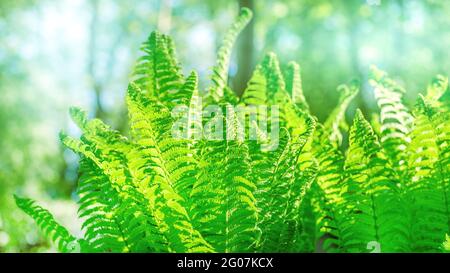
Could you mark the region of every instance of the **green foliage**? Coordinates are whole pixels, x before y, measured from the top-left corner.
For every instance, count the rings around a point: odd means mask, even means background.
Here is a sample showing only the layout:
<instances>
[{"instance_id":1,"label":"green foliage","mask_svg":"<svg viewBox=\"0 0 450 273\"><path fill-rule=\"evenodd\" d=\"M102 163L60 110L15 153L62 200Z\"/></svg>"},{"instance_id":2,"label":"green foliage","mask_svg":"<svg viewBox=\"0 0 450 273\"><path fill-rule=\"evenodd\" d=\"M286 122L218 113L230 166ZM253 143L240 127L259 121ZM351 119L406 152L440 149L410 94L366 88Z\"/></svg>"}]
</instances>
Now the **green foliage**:
<instances>
[{"instance_id":1,"label":"green foliage","mask_svg":"<svg viewBox=\"0 0 450 273\"><path fill-rule=\"evenodd\" d=\"M381 114L373 127L358 109L350 130L345 121L346 110L358 91L359 85L356 81L339 87L340 100L323 125L311 114L302 90L299 65L291 62L284 76L274 53L268 54L256 68L242 97L238 99L226 85L229 54L237 34L250 19L252 13L244 9L226 37L213 72L212 88L202 96L198 89L198 78L195 72L184 78L176 60L174 46L167 36L154 32L143 46L145 54L138 62L126 97L129 113L130 137L125 137L97 119L91 119L79 108L70 109L71 116L83 133L78 140L61 133L61 142L80 156L79 203L79 217L83 219L84 237L77 241L82 252L310 252L320 249L330 252L368 252L373 249L385 252L437 252L447 249L450 230L450 138L448 80L439 75L428 88L428 94L419 97L416 107L411 113L401 100L405 91L382 71L373 67L371 81ZM36 220L43 232L55 242L61 251L67 251L67 244L77 240L56 222L50 214L27 199L16 198L18 206ZM255 111L256 106L279 106L280 129L277 146L268 144L275 139L270 132L257 128L258 139L250 138L250 116L256 113L256 125L269 115ZM172 127L180 121L171 111L180 103L191 106L182 131L183 137L173 137ZM195 138L191 136L208 136L202 128L217 122L225 122L227 129L219 139ZM196 118L214 102L222 110L202 121ZM232 103L237 103L249 110L240 120ZM349 130L349 146L343 147L343 134ZM203 105L195 104L201 96L205 100Z\"/></svg>"},{"instance_id":2,"label":"green foliage","mask_svg":"<svg viewBox=\"0 0 450 273\"><path fill-rule=\"evenodd\" d=\"M224 94L227 85L228 77L228 68L231 55L232 48L238 35L251 19L252 17L252 11L247 8L242 8L239 16L235 23L229 29L224 38L223 44L218 51L217 62L213 69L212 80L212 86L210 90L210 96L216 101L220 99Z\"/></svg>"},{"instance_id":3,"label":"green foliage","mask_svg":"<svg viewBox=\"0 0 450 273\"><path fill-rule=\"evenodd\" d=\"M62 252L69 252L73 250L74 244L71 243L76 242L76 238L69 233L65 228L55 221L53 217L50 212L35 204L35 202L29 199L21 198L14 196L18 207L27 214L33 218L34 218L41 231L58 246L58 250Z\"/></svg>"},{"instance_id":4,"label":"green foliage","mask_svg":"<svg viewBox=\"0 0 450 273\"><path fill-rule=\"evenodd\" d=\"M450 252L450 236L446 235L446 238L442 246L445 252Z\"/></svg>"}]
</instances>

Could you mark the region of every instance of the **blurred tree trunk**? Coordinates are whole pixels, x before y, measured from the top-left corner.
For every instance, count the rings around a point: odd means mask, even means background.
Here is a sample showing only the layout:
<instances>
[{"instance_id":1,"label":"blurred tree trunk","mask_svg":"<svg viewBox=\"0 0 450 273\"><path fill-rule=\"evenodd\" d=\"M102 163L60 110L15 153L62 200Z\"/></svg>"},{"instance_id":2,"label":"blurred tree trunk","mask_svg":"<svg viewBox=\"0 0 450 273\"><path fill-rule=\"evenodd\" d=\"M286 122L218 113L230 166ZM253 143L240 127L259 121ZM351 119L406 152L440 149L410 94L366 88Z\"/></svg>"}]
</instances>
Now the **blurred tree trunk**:
<instances>
[{"instance_id":1,"label":"blurred tree trunk","mask_svg":"<svg viewBox=\"0 0 450 273\"><path fill-rule=\"evenodd\" d=\"M394 36L394 43L395 43L393 47L395 50L395 56L397 56L397 62L393 63L396 64L396 70L402 72L400 71L404 71L405 55L406 50L405 43L406 36L405 34L404 23L406 19L405 2L402 0L397 0L396 4L397 4L399 12L398 17L398 21L396 25L395 31L392 33L396 36Z\"/></svg>"},{"instance_id":2,"label":"blurred tree trunk","mask_svg":"<svg viewBox=\"0 0 450 273\"><path fill-rule=\"evenodd\" d=\"M102 119L104 116L104 112L101 101L101 96L102 88L100 82L96 78L95 72L96 64L95 60L96 56L97 40L98 30L97 32L99 9L99 1L97 0L90 1L92 18L91 17L90 27L88 49L88 65L87 70L89 83L92 88L94 93L95 107L94 111L96 116L94 117Z\"/></svg>"},{"instance_id":3,"label":"blurred tree trunk","mask_svg":"<svg viewBox=\"0 0 450 273\"><path fill-rule=\"evenodd\" d=\"M114 65L117 55L118 50L122 44L122 41L127 31L127 24L131 17L130 12L120 23L119 29L114 33L117 33L113 41L107 43L111 45L106 51L106 56L105 60L106 64L106 69L104 76L100 76L96 73L96 69L99 62L98 51L98 36L100 32L98 28L101 23L99 19L100 17L100 11L99 0L91 0L91 10L92 16L90 26L88 49L88 58L87 65L88 63L87 73L89 82L94 94L94 109L95 117L105 120L108 116L108 111L103 107L102 96L103 91L108 88L109 81L114 77ZM121 123L116 126L121 128Z\"/></svg>"},{"instance_id":4,"label":"blurred tree trunk","mask_svg":"<svg viewBox=\"0 0 450 273\"><path fill-rule=\"evenodd\" d=\"M348 34L350 46L349 47L349 54L351 61L352 70L354 71L357 78L361 83L361 89L356 98L358 106L362 112L366 115L369 113L364 96L364 92L366 92L367 85L366 85L368 78L366 74L367 73L363 73L362 68L359 57L359 50L360 46L358 36L358 27L356 22L352 20L351 26Z\"/></svg>"},{"instance_id":5,"label":"blurred tree trunk","mask_svg":"<svg viewBox=\"0 0 450 273\"><path fill-rule=\"evenodd\" d=\"M359 21L357 17L357 9L359 5L355 3L345 5L345 11L348 22L348 29L347 36L349 40L349 47L348 47L351 64L352 69L355 74L357 78L361 83L361 90L357 95L355 99L357 106L363 113L367 118L369 114L369 108L366 101L365 96L368 87L366 84L368 79L366 73L362 72L365 70L362 67L359 56L360 43L359 40Z\"/></svg>"},{"instance_id":6,"label":"blurred tree trunk","mask_svg":"<svg viewBox=\"0 0 450 273\"><path fill-rule=\"evenodd\" d=\"M237 71L236 75L233 79L233 86L234 90L238 96L241 96L245 89L248 81L252 75L254 60L254 18L249 24L243 31L239 37L237 43ZM239 9L246 7L252 10L255 16L254 0L238 0L239 5Z\"/></svg>"},{"instance_id":7,"label":"blurred tree trunk","mask_svg":"<svg viewBox=\"0 0 450 273\"><path fill-rule=\"evenodd\" d=\"M160 3L160 7L159 11L157 27L160 32L165 33L169 33L169 32L171 28L172 5L171 0L161 0Z\"/></svg>"}]
</instances>

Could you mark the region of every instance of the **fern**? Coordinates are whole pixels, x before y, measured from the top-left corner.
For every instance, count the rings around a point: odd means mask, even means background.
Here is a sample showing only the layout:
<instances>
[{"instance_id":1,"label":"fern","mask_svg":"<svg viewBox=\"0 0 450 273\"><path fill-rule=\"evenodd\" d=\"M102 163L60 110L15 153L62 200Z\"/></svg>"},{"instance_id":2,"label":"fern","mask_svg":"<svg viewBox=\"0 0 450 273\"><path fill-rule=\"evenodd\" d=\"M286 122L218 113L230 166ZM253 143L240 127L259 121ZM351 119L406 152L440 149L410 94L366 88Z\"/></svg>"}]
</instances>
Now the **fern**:
<instances>
[{"instance_id":1,"label":"fern","mask_svg":"<svg viewBox=\"0 0 450 273\"><path fill-rule=\"evenodd\" d=\"M344 182L344 156L339 148L342 141L342 135L339 129L344 124L344 114L351 100L356 94L358 90L355 83L352 83L351 87L344 85L338 89L341 93L339 103L326 121L324 125L319 125L316 130L313 145L313 153L318 162L319 167L319 171L316 182L317 186L313 194L318 204L316 211L318 228L321 233L325 234L323 245L324 249L331 251L335 248L341 248L343 243L340 241L343 233L342 226L344 224L342 187Z\"/></svg>"},{"instance_id":2,"label":"fern","mask_svg":"<svg viewBox=\"0 0 450 273\"><path fill-rule=\"evenodd\" d=\"M443 247L444 251L448 253L449 251L450 253L450 238L447 234L446 237L446 238L443 244L442 245L442 249Z\"/></svg>"},{"instance_id":3,"label":"fern","mask_svg":"<svg viewBox=\"0 0 450 273\"><path fill-rule=\"evenodd\" d=\"M342 237L345 241L343 247L346 251L355 252L363 252L368 242L375 241L380 243L386 252L396 252L407 251L407 240L408 232L403 218L404 208L398 194L396 186L391 178L392 174L387 163L387 159L383 153L377 138L369 124L364 118L358 110L350 134L350 144L346 159L344 168L345 182L344 187L346 191L343 196L349 218L346 223ZM366 243L361 245L361 241Z\"/></svg>"},{"instance_id":4,"label":"fern","mask_svg":"<svg viewBox=\"0 0 450 273\"><path fill-rule=\"evenodd\" d=\"M449 193L450 187L449 173L449 159L450 155L448 147L450 129L447 124L448 113L438 113L423 96L419 96L417 106L415 124L412 136L410 162L412 176L408 186L409 193L413 206L413 222L412 227L414 238L414 247L416 251L425 252L434 252L439 250L445 234L449 233L450 227L450 220Z\"/></svg>"},{"instance_id":5,"label":"fern","mask_svg":"<svg viewBox=\"0 0 450 273\"><path fill-rule=\"evenodd\" d=\"M338 87L340 99L323 124L314 116L307 102L307 90L303 90L299 64L290 61L284 74L275 53L268 53L256 67L242 97L238 98L227 84L229 59L234 40L251 18L251 11L244 8L224 38L207 92L198 89L198 74L194 71L185 77L177 60L173 41L163 34L154 31L142 46L143 56L138 59L126 96L129 118L129 137L125 137L98 119L89 119L87 113L78 108L71 108L70 115L83 133L78 140L61 132L60 138L63 144L79 155L78 214L82 221L83 238L76 238L54 220L52 215L29 199L16 197L16 204L35 220L45 236L55 243L60 252L277 252L312 252L316 250L331 252L369 252L372 245L378 245L382 252L434 252L449 251L450 211L450 93L446 77L437 76L428 87L426 95L420 95L414 108L410 111L403 101L404 90L383 71L373 68L370 80L381 113L374 113L370 124L358 109L350 129L345 121L347 109L360 88L356 81Z\"/></svg>"},{"instance_id":6,"label":"fern","mask_svg":"<svg viewBox=\"0 0 450 273\"><path fill-rule=\"evenodd\" d=\"M30 216L34 218L41 231L57 245L59 251L64 252L69 252L73 251L76 244L76 238L72 235L62 226L54 219L50 212L35 204L35 202L29 199L25 198L21 198L17 196L14 196L17 206Z\"/></svg>"},{"instance_id":7,"label":"fern","mask_svg":"<svg viewBox=\"0 0 450 273\"><path fill-rule=\"evenodd\" d=\"M299 64L295 62L289 62L286 74L286 89L291 96L293 102L301 109L305 111L309 111L309 107L306 101L303 91L302 85L301 74L300 76L301 70Z\"/></svg>"},{"instance_id":8,"label":"fern","mask_svg":"<svg viewBox=\"0 0 450 273\"><path fill-rule=\"evenodd\" d=\"M167 36L155 31L149 37L142 47L144 54L137 62L133 75L135 84L138 85L143 92L151 96L159 97L166 103L170 100L174 100L176 103L176 94L180 87L183 81L183 77L175 56L175 51L172 40Z\"/></svg>"},{"instance_id":9,"label":"fern","mask_svg":"<svg viewBox=\"0 0 450 273\"><path fill-rule=\"evenodd\" d=\"M192 210L195 214L195 219L208 240L214 244L219 252L248 252L252 250L258 233L256 200L253 194L255 190L255 184L251 177L248 149L246 144L238 140L214 140L211 144L203 143L200 159L200 172L191 192ZM238 126L236 116L231 115L231 123L233 127ZM217 116L223 120L225 116Z\"/></svg>"},{"instance_id":10,"label":"fern","mask_svg":"<svg viewBox=\"0 0 450 273\"><path fill-rule=\"evenodd\" d=\"M223 44L218 51L217 62L213 69L213 73L211 78L213 84L210 90L210 96L216 101L220 100L223 96L226 89L228 78L228 68L230 60L232 47L239 34L252 18L252 14L251 10L247 8L242 8L238 18L225 35L223 42Z\"/></svg>"},{"instance_id":11,"label":"fern","mask_svg":"<svg viewBox=\"0 0 450 273\"><path fill-rule=\"evenodd\" d=\"M348 127L345 121L345 113L350 103L359 91L359 84L356 80L347 85L342 85L338 87L338 91L340 94L338 105L330 114L326 121L324 123L325 130L328 131L328 137L331 142L335 142L338 146L342 144L342 134L340 130L341 128L346 131Z\"/></svg>"},{"instance_id":12,"label":"fern","mask_svg":"<svg viewBox=\"0 0 450 273\"><path fill-rule=\"evenodd\" d=\"M374 86L376 99L381 112L380 116L381 120L381 142L394 168L396 168L401 173L404 168L406 161L404 157L406 153L404 152L408 144L409 140L408 135L411 129L411 125L413 119L409 111L403 102L403 95L406 91L386 75L386 73L373 67L370 83Z\"/></svg>"}]
</instances>

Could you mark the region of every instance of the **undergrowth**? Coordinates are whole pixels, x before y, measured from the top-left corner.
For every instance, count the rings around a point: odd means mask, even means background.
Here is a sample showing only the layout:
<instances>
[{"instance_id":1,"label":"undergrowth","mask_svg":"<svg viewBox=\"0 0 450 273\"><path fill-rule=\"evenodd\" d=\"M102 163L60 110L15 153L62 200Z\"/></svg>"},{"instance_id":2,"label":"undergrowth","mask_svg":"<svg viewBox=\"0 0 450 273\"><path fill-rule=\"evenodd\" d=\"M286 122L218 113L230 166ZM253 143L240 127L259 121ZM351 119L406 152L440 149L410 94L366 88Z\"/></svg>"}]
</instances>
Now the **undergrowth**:
<instances>
[{"instance_id":1,"label":"undergrowth","mask_svg":"<svg viewBox=\"0 0 450 273\"><path fill-rule=\"evenodd\" d=\"M172 39L154 31L143 45L144 54L138 61L126 95L131 137L125 137L97 119L89 119L84 111L74 107L70 110L71 116L83 133L79 140L61 133L61 142L80 156L80 177L78 183L79 217L83 219L83 238L76 238L54 220L52 215L29 199L16 197L17 206L35 219L44 234L53 241L60 251L103 252L313 252L319 248L329 252L370 252L375 245L382 252L440 252L450 248L446 234L450 234L450 94L447 77L437 76L411 110L403 102L404 89L383 72L374 67L369 79L381 113L370 123L358 109L352 124L348 127L344 117L348 106L357 93L359 84L354 82L339 87L340 98L337 106L324 123L319 123L310 111L302 90L299 65L292 61L283 72L275 55L269 53L256 68L242 97L237 97L228 85L228 67L232 46L238 34L251 18L251 11L244 9L225 37L212 73L210 88L204 92L198 91L198 77L195 71L184 77L177 60ZM247 107L245 122L251 114L256 114L256 123L264 118L254 106L277 106L279 110L277 145L267 149L273 135L256 130L257 139L249 139L250 124L243 124L233 113L232 106ZM173 136L173 125L181 120L171 110L182 104L190 106L182 138ZM206 127L219 121L227 124L226 138L218 139L204 138ZM199 120L203 110L212 105L218 105L224 112ZM348 132L348 148L343 152L343 132ZM243 137L239 137L239 128L245 128Z\"/></svg>"}]
</instances>

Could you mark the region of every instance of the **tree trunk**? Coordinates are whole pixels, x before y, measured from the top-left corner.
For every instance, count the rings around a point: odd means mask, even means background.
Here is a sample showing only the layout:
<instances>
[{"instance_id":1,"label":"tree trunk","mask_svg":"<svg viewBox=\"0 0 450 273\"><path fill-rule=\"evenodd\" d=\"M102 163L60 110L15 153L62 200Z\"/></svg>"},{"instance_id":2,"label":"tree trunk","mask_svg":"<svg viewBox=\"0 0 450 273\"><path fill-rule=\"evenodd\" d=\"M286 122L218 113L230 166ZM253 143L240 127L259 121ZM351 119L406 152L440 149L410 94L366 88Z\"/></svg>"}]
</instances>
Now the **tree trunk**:
<instances>
[{"instance_id":1,"label":"tree trunk","mask_svg":"<svg viewBox=\"0 0 450 273\"><path fill-rule=\"evenodd\" d=\"M367 118L369 114L369 108L366 101L365 96L366 91L367 93L368 86L366 85L367 81L367 76L364 72L359 58L359 51L360 47L359 38L359 30L358 21L355 17L355 13L351 8L347 10L347 14L349 22L349 29L347 35L349 42L349 47L348 47L351 64L352 69L361 83L360 91L357 95L355 99L357 106L363 113Z\"/></svg>"},{"instance_id":2,"label":"tree trunk","mask_svg":"<svg viewBox=\"0 0 450 273\"><path fill-rule=\"evenodd\" d=\"M241 96L245 89L248 81L252 74L254 62L254 18L249 24L243 31L239 37L237 43L237 72L233 80L233 88L237 95ZM239 5L239 9L246 7L252 10L255 15L254 4L254 0L238 0Z\"/></svg>"},{"instance_id":3,"label":"tree trunk","mask_svg":"<svg viewBox=\"0 0 450 273\"><path fill-rule=\"evenodd\" d=\"M95 71L95 63L97 43L97 31L99 7L99 2L100 1L96 0L91 1L92 16L90 24L90 28L88 50L88 64L87 71L89 83L92 88L94 93L95 107L94 111L96 118L104 118L104 112L101 101L101 97L102 89L101 85L96 78Z\"/></svg>"}]
</instances>

